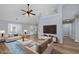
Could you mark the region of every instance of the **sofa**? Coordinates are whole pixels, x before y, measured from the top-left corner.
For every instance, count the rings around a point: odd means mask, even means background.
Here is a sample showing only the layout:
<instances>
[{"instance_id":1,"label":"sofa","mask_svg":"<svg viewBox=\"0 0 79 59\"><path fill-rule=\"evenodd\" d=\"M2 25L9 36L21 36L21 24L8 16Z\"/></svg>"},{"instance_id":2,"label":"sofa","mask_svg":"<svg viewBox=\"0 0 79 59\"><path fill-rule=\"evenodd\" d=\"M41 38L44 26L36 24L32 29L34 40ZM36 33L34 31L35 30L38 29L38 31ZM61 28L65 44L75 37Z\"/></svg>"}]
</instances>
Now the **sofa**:
<instances>
[{"instance_id":1,"label":"sofa","mask_svg":"<svg viewBox=\"0 0 79 59\"><path fill-rule=\"evenodd\" d=\"M5 41L4 37L0 37L0 42L4 42Z\"/></svg>"},{"instance_id":2,"label":"sofa","mask_svg":"<svg viewBox=\"0 0 79 59\"><path fill-rule=\"evenodd\" d=\"M4 35L5 42L10 42L15 41L21 39L22 35L23 35L26 39L28 36L30 36L24 33L16 34L9 33Z\"/></svg>"},{"instance_id":3,"label":"sofa","mask_svg":"<svg viewBox=\"0 0 79 59\"><path fill-rule=\"evenodd\" d=\"M17 40L21 38L21 36L14 36L14 35L10 33L11 34L6 34L2 37L0 37L0 41L11 42Z\"/></svg>"},{"instance_id":4,"label":"sofa","mask_svg":"<svg viewBox=\"0 0 79 59\"><path fill-rule=\"evenodd\" d=\"M5 42L8 42L6 43L18 40L22 37L20 36L13 36L15 37L11 37L5 38Z\"/></svg>"}]
</instances>

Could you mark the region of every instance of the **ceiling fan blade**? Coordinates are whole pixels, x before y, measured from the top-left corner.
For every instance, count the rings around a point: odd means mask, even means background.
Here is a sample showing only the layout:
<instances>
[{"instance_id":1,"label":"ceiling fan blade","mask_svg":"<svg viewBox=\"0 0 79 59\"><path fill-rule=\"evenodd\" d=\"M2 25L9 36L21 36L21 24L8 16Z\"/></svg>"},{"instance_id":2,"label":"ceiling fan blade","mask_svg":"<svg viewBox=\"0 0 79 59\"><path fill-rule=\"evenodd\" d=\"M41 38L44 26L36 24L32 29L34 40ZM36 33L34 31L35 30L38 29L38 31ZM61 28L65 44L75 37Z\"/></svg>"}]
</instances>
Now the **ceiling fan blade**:
<instances>
[{"instance_id":1,"label":"ceiling fan blade","mask_svg":"<svg viewBox=\"0 0 79 59\"><path fill-rule=\"evenodd\" d=\"M30 12L34 11L32 10L28 11Z\"/></svg>"},{"instance_id":2,"label":"ceiling fan blade","mask_svg":"<svg viewBox=\"0 0 79 59\"><path fill-rule=\"evenodd\" d=\"M20 10L26 12L28 11L22 10Z\"/></svg>"},{"instance_id":3,"label":"ceiling fan blade","mask_svg":"<svg viewBox=\"0 0 79 59\"><path fill-rule=\"evenodd\" d=\"M31 13L29 14L35 15L37 14Z\"/></svg>"},{"instance_id":4,"label":"ceiling fan blade","mask_svg":"<svg viewBox=\"0 0 79 59\"><path fill-rule=\"evenodd\" d=\"M25 13L21 14L23 15L27 14Z\"/></svg>"}]
</instances>

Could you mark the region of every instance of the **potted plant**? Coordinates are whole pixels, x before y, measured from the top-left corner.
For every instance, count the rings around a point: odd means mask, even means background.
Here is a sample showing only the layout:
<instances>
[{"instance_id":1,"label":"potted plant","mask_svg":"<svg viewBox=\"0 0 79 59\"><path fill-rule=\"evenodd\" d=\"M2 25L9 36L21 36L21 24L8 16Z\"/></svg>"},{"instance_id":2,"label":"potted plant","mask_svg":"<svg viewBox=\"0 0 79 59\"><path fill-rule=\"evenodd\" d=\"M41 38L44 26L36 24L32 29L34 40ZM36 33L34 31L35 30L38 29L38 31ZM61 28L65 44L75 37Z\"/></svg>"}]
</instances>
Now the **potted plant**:
<instances>
[{"instance_id":1,"label":"potted plant","mask_svg":"<svg viewBox=\"0 0 79 59\"><path fill-rule=\"evenodd\" d=\"M25 36L23 35L21 35L22 42L23 41L24 41Z\"/></svg>"}]
</instances>

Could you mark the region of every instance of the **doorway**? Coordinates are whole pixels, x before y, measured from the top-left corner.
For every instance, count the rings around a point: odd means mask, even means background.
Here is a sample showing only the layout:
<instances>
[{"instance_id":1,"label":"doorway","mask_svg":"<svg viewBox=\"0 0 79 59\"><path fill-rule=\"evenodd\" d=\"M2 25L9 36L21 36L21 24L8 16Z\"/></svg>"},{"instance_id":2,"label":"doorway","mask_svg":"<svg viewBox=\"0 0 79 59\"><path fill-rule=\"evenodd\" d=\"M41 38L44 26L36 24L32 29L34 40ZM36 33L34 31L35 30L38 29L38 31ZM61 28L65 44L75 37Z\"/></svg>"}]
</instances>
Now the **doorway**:
<instances>
[{"instance_id":1,"label":"doorway","mask_svg":"<svg viewBox=\"0 0 79 59\"><path fill-rule=\"evenodd\" d=\"M66 23L64 24L63 25L63 34L64 38L63 42L64 44L68 44L74 42L73 35L73 28L72 23Z\"/></svg>"}]
</instances>

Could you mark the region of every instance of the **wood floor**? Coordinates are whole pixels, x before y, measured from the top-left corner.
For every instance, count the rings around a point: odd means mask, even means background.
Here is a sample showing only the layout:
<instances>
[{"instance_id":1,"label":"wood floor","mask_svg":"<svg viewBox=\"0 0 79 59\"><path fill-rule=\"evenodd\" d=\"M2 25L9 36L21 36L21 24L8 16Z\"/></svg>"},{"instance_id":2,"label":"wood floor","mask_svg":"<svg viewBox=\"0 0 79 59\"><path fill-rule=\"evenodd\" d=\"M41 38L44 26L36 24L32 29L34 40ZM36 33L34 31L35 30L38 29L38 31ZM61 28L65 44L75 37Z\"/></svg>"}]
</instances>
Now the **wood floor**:
<instances>
[{"instance_id":1,"label":"wood floor","mask_svg":"<svg viewBox=\"0 0 79 59\"><path fill-rule=\"evenodd\" d=\"M10 53L9 50L4 43L0 43L0 54L6 54Z\"/></svg>"},{"instance_id":2,"label":"wood floor","mask_svg":"<svg viewBox=\"0 0 79 59\"><path fill-rule=\"evenodd\" d=\"M64 37L64 43L62 44L55 44L54 49L59 52L56 53L58 53L71 54L79 54L79 43L75 42L73 41L75 40L73 40L68 37Z\"/></svg>"},{"instance_id":3,"label":"wood floor","mask_svg":"<svg viewBox=\"0 0 79 59\"><path fill-rule=\"evenodd\" d=\"M57 54L61 54L59 53L67 54L65 53L70 54L79 53L79 43L74 42L73 40L68 37L64 37L64 43L63 44L55 43L54 46L53 55L54 53ZM7 46L3 43L0 43L0 54L7 54L11 52L9 50L8 47L5 47ZM37 40L38 39L37 36L34 35L32 36L27 37L30 39Z\"/></svg>"}]
</instances>

